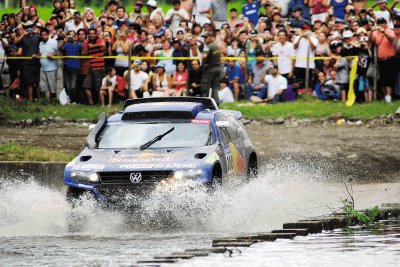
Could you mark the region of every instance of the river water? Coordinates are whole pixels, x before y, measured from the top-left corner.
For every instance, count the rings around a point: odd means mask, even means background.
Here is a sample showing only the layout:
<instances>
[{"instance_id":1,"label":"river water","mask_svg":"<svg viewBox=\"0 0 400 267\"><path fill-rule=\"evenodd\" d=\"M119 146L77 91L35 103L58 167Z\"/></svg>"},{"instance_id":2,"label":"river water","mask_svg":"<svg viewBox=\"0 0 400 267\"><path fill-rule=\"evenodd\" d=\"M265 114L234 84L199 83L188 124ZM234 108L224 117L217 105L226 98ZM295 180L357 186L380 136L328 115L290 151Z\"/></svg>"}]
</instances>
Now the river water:
<instances>
[{"instance_id":1,"label":"river water","mask_svg":"<svg viewBox=\"0 0 400 267\"><path fill-rule=\"evenodd\" d=\"M317 173L311 173L307 170L283 170L277 171L271 170L245 185L228 186L210 195L200 188L189 190L185 184L174 185L168 188L159 188L144 201L141 213L128 216L117 211L101 210L92 200L87 200L78 210L84 219L79 232L70 232L68 226L71 210L65 201L65 190L43 186L33 180L25 181L19 180L15 177L1 177L0 182L0 266L117 266L134 264L138 259L148 259L153 257L192 248L209 248L213 238L281 229L282 223L330 213L341 208L341 198L349 198L343 183L331 182ZM289 266L306 265L310 266L333 265L359 266L374 265L397 265L400 259L400 231L396 223L387 231L384 224L378 225L375 230L355 229L349 232L340 230L304 237L297 237L293 240L280 240L269 243L260 243L244 249L230 257L223 255L216 255L179 262L181 266L273 266L280 265ZM357 209L368 208L384 202L399 202L400 192L400 183L376 183L360 184L354 183L352 187ZM168 214L168 220L164 220L164 214Z\"/></svg>"}]
</instances>

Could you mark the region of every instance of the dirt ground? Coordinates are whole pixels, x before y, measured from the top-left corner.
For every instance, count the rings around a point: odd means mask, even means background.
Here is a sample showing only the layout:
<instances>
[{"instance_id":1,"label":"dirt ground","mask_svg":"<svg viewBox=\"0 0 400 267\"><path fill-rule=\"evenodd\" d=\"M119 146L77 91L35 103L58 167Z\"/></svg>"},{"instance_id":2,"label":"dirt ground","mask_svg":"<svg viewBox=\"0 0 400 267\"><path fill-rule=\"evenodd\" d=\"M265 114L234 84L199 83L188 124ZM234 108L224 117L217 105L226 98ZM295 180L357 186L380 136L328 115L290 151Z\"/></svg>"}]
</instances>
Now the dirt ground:
<instances>
[{"instance_id":1,"label":"dirt ground","mask_svg":"<svg viewBox=\"0 0 400 267\"><path fill-rule=\"evenodd\" d=\"M376 180L393 181L400 179L400 126L394 125L370 127L366 126L353 126L313 125L292 127L281 125L271 125L260 123L253 123L246 126L252 141L256 147L261 159L260 162L270 168L286 168L295 166L321 173L329 177L349 177L364 181ZM0 144L12 140L22 144L26 144L69 152L77 153L84 147L89 124L81 123L63 123L57 124L23 127L9 126L0 126Z\"/></svg>"}]
</instances>

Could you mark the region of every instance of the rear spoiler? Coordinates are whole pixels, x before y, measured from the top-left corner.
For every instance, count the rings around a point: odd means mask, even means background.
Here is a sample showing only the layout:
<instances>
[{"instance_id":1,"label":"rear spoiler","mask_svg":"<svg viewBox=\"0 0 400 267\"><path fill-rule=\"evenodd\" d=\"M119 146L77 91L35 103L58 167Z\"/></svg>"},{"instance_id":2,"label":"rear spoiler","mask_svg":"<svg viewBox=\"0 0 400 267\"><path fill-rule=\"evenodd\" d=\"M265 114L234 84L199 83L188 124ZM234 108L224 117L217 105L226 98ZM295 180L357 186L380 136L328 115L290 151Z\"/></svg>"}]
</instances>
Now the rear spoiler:
<instances>
[{"instance_id":1,"label":"rear spoiler","mask_svg":"<svg viewBox=\"0 0 400 267\"><path fill-rule=\"evenodd\" d=\"M129 99L125 101L124 108L124 109L130 105L147 103L166 102L189 102L200 103L204 105L206 109L212 110L216 110L218 109L218 105L216 104L215 100L211 98L199 97L154 97L150 98L130 99Z\"/></svg>"}]
</instances>

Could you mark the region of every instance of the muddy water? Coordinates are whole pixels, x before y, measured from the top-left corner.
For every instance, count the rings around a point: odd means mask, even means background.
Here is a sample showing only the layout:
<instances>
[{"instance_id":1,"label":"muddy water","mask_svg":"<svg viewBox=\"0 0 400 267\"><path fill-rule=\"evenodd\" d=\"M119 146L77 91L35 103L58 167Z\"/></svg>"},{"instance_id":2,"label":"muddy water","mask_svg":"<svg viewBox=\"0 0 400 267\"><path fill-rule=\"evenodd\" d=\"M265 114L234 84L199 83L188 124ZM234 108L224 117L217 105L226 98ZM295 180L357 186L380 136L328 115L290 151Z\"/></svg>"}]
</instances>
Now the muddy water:
<instances>
[{"instance_id":1,"label":"muddy water","mask_svg":"<svg viewBox=\"0 0 400 267\"><path fill-rule=\"evenodd\" d=\"M80 223L80 231L71 233L68 228L71 210L65 201L63 191L38 185L34 180L27 182L9 181L9 177L3 177L0 183L0 266L27 266L31 265L50 266L85 266L89 265L112 266L129 265L137 260L190 248L203 248L210 247L212 238L255 232L262 232L281 228L283 223L318 215L328 214L341 208L340 197L349 198L342 183L324 183L319 174L298 168L297 170L271 169L249 184L228 186L219 190L211 196L201 188L188 190L186 184L176 184L169 187L159 187L142 203L144 207L138 214L125 215L118 211L100 210L92 200L87 200L78 210L84 219ZM254 265L259 265L266 260L271 261L274 265L282 263L282 259L264 251L282 251L301 258L302 251L315 250L320 247L325 250L324 242L311 242L315 235L290 243L280 241L266 245L258 244L249 250L249 254L255 257ZM355 184L352 188L357 208L366 208L385 202L398 202L400 194L400 183L381 183L379 184ZM209 265L218 266L222 264L234 263L238 266L245 266L247 261L244 254L239 258L209 257ZM379 255L387 257L398 257L399 253L392 249L394 243L397 247L397 236L393 236L388 242L380 242L382 250ZM340 238L340 232L334 232L335 239L327 239L326 253L333 259L343 252L334 246ZM363 253L376 253L357 241L352 248L357 251L356 256L362 258ZM200 263L195 260L184 263L189 265ZM320 265L320 261L309 261L314 265ZM356 238L368 239L371 234L367 235ZM302 258L304 265L309 258ZM137 201L129 198L123 201ZM293 260L292 265L298 265Z\"/></svg>"}]
</instances>

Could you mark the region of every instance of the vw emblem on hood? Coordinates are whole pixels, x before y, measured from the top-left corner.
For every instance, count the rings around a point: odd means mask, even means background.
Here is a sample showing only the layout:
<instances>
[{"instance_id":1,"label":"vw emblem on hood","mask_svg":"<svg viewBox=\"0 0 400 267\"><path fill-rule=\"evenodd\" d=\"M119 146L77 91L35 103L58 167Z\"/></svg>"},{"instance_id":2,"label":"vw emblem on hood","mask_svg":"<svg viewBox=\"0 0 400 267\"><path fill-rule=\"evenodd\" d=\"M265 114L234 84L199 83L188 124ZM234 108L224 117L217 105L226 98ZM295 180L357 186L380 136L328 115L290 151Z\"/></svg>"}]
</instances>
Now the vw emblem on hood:
<instances>
[{"instance_id":1,"label":"vw emblem on hood","mask_svg":"<svg viewBox=\"0 0 400 267\"><path fill-rule=\"evenodd\" d=\"M136 172L138 173L131 173L130 176L130 181L133 183L139 183L142 179L142 173Z\"/></svg>"}]
</instances>

